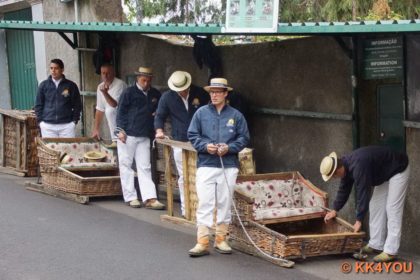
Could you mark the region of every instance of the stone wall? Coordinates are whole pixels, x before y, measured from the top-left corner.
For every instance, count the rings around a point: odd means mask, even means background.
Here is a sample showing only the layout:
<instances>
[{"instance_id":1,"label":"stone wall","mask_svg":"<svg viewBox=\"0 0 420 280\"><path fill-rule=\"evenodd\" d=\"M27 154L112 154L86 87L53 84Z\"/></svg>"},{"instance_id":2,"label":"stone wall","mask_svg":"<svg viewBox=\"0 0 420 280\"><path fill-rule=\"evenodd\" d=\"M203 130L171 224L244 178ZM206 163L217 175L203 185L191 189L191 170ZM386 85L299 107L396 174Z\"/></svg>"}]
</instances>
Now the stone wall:
<instances>
[{"instance_id":1,"label":"stone wall","mask_svg":"<svg viewBox=\"0 0 420 280\"><path fill-rule=\"evenodd\" d=\"M401 249L405 251L420 253L420 244L417 238L418 229L420 228L420 219L418 218L420 214L420 204L418 203L420 200L420 190L418 186L420 182L420 175L418 171L420 168L420 130L413 128L406 128L406 141L407 145L406 148L409 158L411 171L406 203L404 210Z\"/></svg>"},{"instance_id":2,"label":"stone wall","mask_svg":"<svg viewBox=\"0 0 420 280\"><path fill-rule=\"evenodd\" d=\"M332 37L313 37L288 40L280 42L246 45L224 46L220 48L225 76L234 88L240 92L252 106L276 109L346 114L352 114L351 62ZM317 186L328 192L331 205L340 181L323 182L319 174L319 165L321 158L334 150L340 155L351 151L353 147L352 138L352 123L348 121L338 121L297 117L251 114L247 116L252 139L251 146L255 149L254 153L258 173L264 173L297 170ZM152 66L155 73L154 84L160 88L165 88L168 77L174 70L185 70L191 73L196 84L203 85L207 84L208 70L199 68L193 59L191 47L174 45L157 39L135 34L125 34L120 37L121 47L120 69L123 79L141 65ZM419 225L416 218L420 212L417 202L420 198L416 186L420 179L413 170L419 169L416 164L420 159L419 143L420 131L415 129L407 129L407 152L410 158L412 173L404 217L401 250L406 252L419 253L420 249L414 236ZM361 122L361 143L365 145L372 144L372 136L376 130L375 118L370 117L377 111L372 107L369 113L368 104L375 106L376 86L369 86L364 82L361 94ZM340 216L353 223L355 218L354 201L355 194L351 193L349 202L340 212Z\"/></svg>"},{"instance_id":3,"label":"stone wall","mask_svg":"<svg viewBox=\"0 0 420 280\"><path fill-rule=\"evenodd\" d=\"M352 105L350 75L351 66L350 62L334 39L327 37L314 37L259 44L226 46L220 47L224 74L232 86L243 95L249 105L268 108L329 113L351 114ZM334 198L338 182L323 183L319 174L319 164L322 157L333 151L342 154L352 150L352 122L254 114L249 114L247 118L251 133L251 145L255 150L256 165L258 173L277 172L298 170L316 185L330 193L330 197ZM135 34L125 34L120 37L121 51L120 69L123 78L132 73L141 65L153 67L155 75L153 82L158 88L166 88L167 79L174 70L185 70L192 74L193 82L202 86L208 83L208 69L199 69L193 58L191 47L175 45L157 39ZM354 219L352 201L342 210L344 217Z\"/></svg>"}]
</instances>

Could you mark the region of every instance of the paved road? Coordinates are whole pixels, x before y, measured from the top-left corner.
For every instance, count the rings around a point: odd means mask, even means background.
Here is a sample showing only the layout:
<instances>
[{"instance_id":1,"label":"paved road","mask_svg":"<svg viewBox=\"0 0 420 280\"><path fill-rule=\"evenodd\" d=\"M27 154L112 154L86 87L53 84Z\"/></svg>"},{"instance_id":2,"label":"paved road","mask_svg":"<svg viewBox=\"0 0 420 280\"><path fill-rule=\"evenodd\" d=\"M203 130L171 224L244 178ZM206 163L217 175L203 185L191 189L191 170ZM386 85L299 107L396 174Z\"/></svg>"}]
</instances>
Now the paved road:
<instances>
[{"instance_id":1,"label":"paved road","mask_svg":"<svg viewBox=\"0 0 420 280\"><path fill-rule=\"evenodd\" d=\"M294 279L315 279L310 275L301 271L283 269L253 257L237 253L229 257L215 253L207 257L192 259L188 257L187 250L194 244L194 237L190 234L174 230L105 209L94 204L86 206L36 193L25 190L23 185L16 184L14 177L0 175L1 180L0 193L1 200L0 207L0 279L4 280L61 279L172 279L277 279L281 278ZM138 213L156 215L152 210L140 209L132 209Z\"/></svg>"},{"instance_id":2,"label":"paved road","mask_svg":"<svg viewBox=\"0 0 420 280\"><path fill-rule=\"evenodd\" d=\"M209 256L192 260L188 257L187 250L194 245L194 230L179 226L160 222L159 216L162 212L144 209L131 209L118 200L97 200L89 205L82 205L72 202L25 190L22 179L7 175L0 175L0 280L101 279L119 280L124 279L168 279L172 280L199 279L239 279L243 280L284 279L353 279L354 275L344 275L339 270L339 264L349 259L336 257L318 258L299 263L292 269L281 268L254 257L237 252L230 256L213 253ZM419 279L419 274L406 274L400 279ZM375 279L384 279L383 275L376 275ZM395 279L394 274L387 279Z\"/></svg>"}]
</instances>

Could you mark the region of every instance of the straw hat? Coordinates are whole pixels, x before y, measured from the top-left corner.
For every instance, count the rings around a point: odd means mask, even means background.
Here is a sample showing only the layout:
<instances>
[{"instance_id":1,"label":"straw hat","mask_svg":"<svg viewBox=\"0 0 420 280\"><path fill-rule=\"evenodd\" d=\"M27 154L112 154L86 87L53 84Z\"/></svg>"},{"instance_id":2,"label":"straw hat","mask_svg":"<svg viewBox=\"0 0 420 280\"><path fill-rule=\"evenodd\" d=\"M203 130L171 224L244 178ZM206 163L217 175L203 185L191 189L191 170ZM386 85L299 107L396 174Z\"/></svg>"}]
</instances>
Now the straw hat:
<instances>
[{"instance_id":1,"label":"straw hat","mask_svg":"<svg viewBox=\"0 0 420 280\"><path fill-rule=\"evenodd\" d=\"M214 78L210 80L210 84L209 86L205 86L204 89L208 92L209 92L211 88L221 88L229 90L227 91L231 91L234 89L230 87L229 88L227 80L224 78Z\"/></svg>"},{"instance_id":2,"label":"straw hat","mask_svg":"<svg viewBox=\"0 0 420 280\"><path fill-rule=\"evenodd\" d=\"M88 151L90 152L86 152L83 157L88 162L98 162L103 161L106 157L107 155L104 153L100 151Z\"/></svg>"},{"instance_id":3,"label":"straw hat","mask_svg":"<svg viewBox=\"0 0 420 280\"><path fill-rule=\"evenodd\" d=\"M153 76L153 73L152 68L144 67L139 67L137 72L136 70L135 73L135 74L140 75L149 76Z\"/></svg>"},{"instance_id":4,"label":"straw hat","mask_svg":"<svg viewBox=\"0 0 420 280\"><path fill-rule=\"evenodd\" d=\"M320 165L320 172L324 181L326 182L332 177L334 173L337 168L337 154L334 152L333 152L328 156L324 157Z\"/></svg>"},{"instance_id":5,"label":"straw hat","mask_svg":"<svg viewBox=\"0 0 420 280\"><path fill-rule=\"evenodd\" d=\"M168 85L171 90L178 92L183 91L189 88L191 84L191 76L188 72L182 71L175 71L170 77L168 80Z\"/></svg>"}]
</instances>

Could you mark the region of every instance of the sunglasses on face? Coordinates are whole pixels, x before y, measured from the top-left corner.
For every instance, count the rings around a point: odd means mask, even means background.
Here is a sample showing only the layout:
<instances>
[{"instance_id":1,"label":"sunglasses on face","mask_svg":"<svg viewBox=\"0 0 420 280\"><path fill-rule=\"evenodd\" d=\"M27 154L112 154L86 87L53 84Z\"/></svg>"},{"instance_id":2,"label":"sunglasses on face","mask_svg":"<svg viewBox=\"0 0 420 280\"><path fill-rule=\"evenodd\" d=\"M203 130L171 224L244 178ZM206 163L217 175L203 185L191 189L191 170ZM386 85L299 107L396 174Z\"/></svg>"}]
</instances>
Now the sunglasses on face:
<instances>
[{"instance_id":1,"label":"sunglasses on face","mask_svg":"<svg viewBox=\"0 0 420 280\"><path fill-rule=\"evenodd\" d=\"M216 95L220 95L226 92L224 91L211 91L208 93Z\"/></svg>"}]
</instances>

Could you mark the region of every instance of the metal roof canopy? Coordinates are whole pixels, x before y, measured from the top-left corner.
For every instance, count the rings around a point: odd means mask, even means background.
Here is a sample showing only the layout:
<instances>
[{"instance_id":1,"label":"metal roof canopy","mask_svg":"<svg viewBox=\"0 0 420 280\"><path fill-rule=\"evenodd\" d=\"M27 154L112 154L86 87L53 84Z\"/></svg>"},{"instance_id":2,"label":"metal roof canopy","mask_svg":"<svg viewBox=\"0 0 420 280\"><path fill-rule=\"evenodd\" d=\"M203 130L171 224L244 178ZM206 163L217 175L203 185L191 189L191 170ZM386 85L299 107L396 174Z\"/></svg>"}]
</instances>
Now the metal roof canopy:
<instances>
[{"instance_id":1,"label":"metal roof canopy","mask_svg":"<svg viewBox=\"0 0 420 280\"><path fill-rule=\"evenodd\" d=\"M125 23L103 22L77 22L25 21L10 21L0 20L0 29L7 29L26 30L50 32L57 32L73 48L77 48L77 32L116 32L154 34L209 35L250 35L265 36L269 35L274 36L333 36L347 55L354 63L355 49L348 46L340 36L349 36L353 38L356 36L374 34L416 33L420 31L420 20L413 20L369 21L327 22L278 23L277 32L269 33L250 33L232 32L228 33L222 32L225 26L217 24L141 24ZM280 111L260 108L262 113L318 118L324 118L347 121L352 120L353 124L353 131L358 130L352 115L326 114L319 114L315 112L297 112L284 110ZM73 33L73 43L67 36L65 33ZM353 104L357 97L353 86ZM352 68L354 72L354 64Z\"/></svg>"},{"instance_id":2,"label":"metal roof canopy","mask_svg":"<svg viewBox=\"0 0 420 280\"><path fill-rule=\"evenodd\" d=\"M243 34L245 33L226 33L222 32L224 26L216 24L147 24L125 23L101 22L56 22L46 21L42 22L38 21L12 21L0 20L0 29L14 29L53 32L64 32L68 33L79 32L134 32L148 34L171 34L234 35ZM271 33L247 33L245 34L263 36L268 35L284 35L288 36L311 35L349 35L379 33L414 32L420 32L420 20L392 20L390 21L381 21L317 22L289 23L279 23L277 32Z\"/></svg>"}]
</instances>

